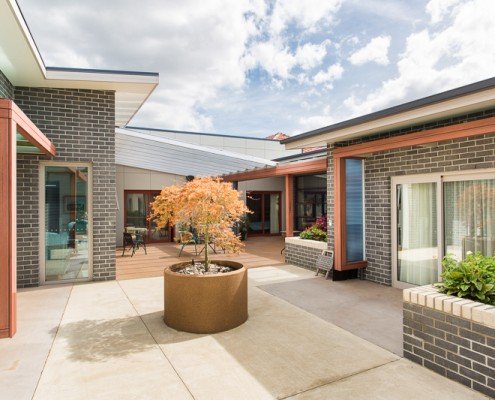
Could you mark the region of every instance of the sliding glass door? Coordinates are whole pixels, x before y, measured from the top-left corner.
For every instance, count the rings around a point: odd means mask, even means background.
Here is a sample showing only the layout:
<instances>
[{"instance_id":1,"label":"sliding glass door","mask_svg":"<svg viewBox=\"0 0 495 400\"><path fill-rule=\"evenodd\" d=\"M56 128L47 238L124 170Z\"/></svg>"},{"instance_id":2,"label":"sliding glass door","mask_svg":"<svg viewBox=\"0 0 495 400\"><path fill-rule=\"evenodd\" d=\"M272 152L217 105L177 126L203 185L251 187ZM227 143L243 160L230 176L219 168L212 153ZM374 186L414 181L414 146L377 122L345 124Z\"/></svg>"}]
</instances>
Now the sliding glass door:
<instances>
[{"instance_id":1,"label":"sliding glass door","mask_svg":"<svg viewBox=\"0 0 495 400\"><path fill-rule=\"evenodd\" d=\"M246 193L246 205L253 213L248 215L249 220L248 233L256 235L269 235L280 234L280 229L281 211L280 206L281 192L251 191Z\"/></svg>"},{"instance_id":2,"label":"sliding glass door","mask_svg":"<svg viewBox=\"0 0 495 400\"><path fill-rule=\"evenodd\" d=\"M398 184L396 188L396 213L397 217L396 228L397 241L396 260L396 279L400 282L413 285L423 285L437 281L438 275L438 257L439 253L437 224L438 220L437 203L437 185L434 181L424 183L406 183Z\"/></svg>"},{"instance_id":3,"label":"sliding glass door","mask_svg":"<svg viewBox=\"0 0 495 400\"><path fill-rule=\"evenodd\" d=\"M447 180L443 184L445 237L444 250L446 254L451 254L458 260L465 258L468 252L474 253L479 252L485 255L495 255L495 179L457 180Z\"/></svg>"},{"instance_id":4,"label":"sliding glass door","mask_svg":"<svg viewBox=\"0 0 495 400\"><path fill-rule=\"evenodd\" d=\"M404 176L392 178L392 238L393 242L392 255L393 281L395 287L430 284L439 281L441 272L441 261L444 255L451 254L458 260L464 259L469 252L479 252L485 255L495 256L495 173L476 173L457 174L432 174L421 176Z\"/></svg>"},{"instance_id":5,"label":"sliding glass door","mask_svg":"<svg viewBox=\"0 0 495 400\"><path fill-rule=\"evenodd\" d=\"M42 273L40 279L42 283L70 281L77 280L88 280L91 276L91 240L92 236L91 221L91 172L89 166L48 164L42 165L41 176L41 206L42 210L40 224L42 229L40 258Z\"/></svg>"},{"instance_id":6,"label":"sliding glass door","mask_svg":"<svg viewBox=\"0 0 495 400\"><path fill-rule=\"evenodd\" d=\"M155 222L150 220L151 208L151 204L154 200L156 196L160 194L160 191L154 190L124 190L124 226L131 229L134 228L143 229L146 236L145 240L148 242L171 242L173 238L172 230L168 225L167 227L158 229Z\"/></svg>"}]
</instances>

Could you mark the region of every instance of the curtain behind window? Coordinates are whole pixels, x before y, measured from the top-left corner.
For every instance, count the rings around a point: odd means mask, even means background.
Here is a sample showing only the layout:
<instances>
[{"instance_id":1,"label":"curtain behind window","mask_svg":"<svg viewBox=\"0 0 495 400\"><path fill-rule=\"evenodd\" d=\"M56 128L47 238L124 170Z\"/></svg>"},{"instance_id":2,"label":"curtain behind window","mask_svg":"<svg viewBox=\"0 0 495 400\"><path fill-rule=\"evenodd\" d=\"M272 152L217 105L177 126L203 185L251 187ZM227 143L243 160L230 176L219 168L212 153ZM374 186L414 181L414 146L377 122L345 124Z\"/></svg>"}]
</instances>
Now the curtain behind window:
<instances>
[{"instance_id":1,"label":"curtain behind window","mask_svg":"<svg viewBox=\"0 0 495 400\"><path fill-rule=\"evenodd\" d=\"M467 252L480 252L485 255L495 256L495 179L447 182L444 183L444 214L445 236L445 253L454 255L457 260L464 259Z\"/></svg>"}]
</instances>

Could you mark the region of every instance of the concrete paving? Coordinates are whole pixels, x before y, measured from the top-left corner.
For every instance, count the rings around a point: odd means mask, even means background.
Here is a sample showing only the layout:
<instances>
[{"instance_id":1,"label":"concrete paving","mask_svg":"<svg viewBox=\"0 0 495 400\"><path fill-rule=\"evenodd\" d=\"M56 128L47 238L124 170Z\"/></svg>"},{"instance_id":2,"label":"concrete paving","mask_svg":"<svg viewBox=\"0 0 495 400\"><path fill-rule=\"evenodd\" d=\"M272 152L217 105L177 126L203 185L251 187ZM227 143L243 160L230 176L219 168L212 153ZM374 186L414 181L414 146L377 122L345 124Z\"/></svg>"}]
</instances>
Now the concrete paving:
<instances>
[{"instance_id":1,"label":"concrete paving","mask_svg":"<svg viewBox=\"0 0 495 400\"><path fill-rule=\"evenodd\" d=\"M325 280L322 276L316 277L312 273L311 278L303 281L291 281L281 282L260 286L264 291L283 299L315 315L398 355L402 356L402 290L356 279L336 282Z\"/></svg>"},{"instance_id":2,"label":"concrete paving","mask_svg":"<svg viewBox=\"0 0 495 400\"><path fill-rule=\"evenodd\" d=\"M4 368L0 372L0 399L119 399L250 399L319 398L440 399L444 398L467 399L480 399L485 397L399 357L392 353L310 313L260 289L267 282L302 284L311 279L310 272L290 266L261 269L250 270L249 321L234 330L212 335L200 335L177 332L163 324L163 281L160 277L73 286L58 329L52 330L52 345L35 392L31 378L25 374L14 375ZM15 341L0 341L4 349L12 348L9 357L28 363L31 356L41 357L35 345L31 347L28 354L15 347ZM29 390L5 397L9 376L14 378L18 387L28 383ZM29 292L20 292L20 315L29 309ZM42 298L48 291L43 289L38 291ZM30 330L31 326L27 323L22 329Z\"/></svg>"},{"instance_id":3,"label":"concrete paving","mask_svg":"<svg viewBox=\"0 0 495 400\"><path fill-rule=\"evenodd\" d=\"M17 334L11 339L0 339L0 400L31 399L40 378L54 340L73 285L65 285L63 286L49 286L24 290L18 292L18 309Z\"/></svg>"}]
</instances>

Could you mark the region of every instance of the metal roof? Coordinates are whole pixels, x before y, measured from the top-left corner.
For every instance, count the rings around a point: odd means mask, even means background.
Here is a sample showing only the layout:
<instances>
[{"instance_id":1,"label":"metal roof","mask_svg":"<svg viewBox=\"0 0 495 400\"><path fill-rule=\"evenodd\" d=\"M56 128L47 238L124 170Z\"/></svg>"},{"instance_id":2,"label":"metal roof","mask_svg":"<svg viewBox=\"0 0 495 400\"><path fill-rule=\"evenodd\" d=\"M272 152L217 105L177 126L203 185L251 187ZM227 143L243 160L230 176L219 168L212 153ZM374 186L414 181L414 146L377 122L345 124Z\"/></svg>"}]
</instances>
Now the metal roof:
<instances>
[{"instance_id":1,"label":"metal roof","mask_svg":"<svg viewBox=\"0 0 495 400\"><path fill-rule=\"evenodd\" d=\"M137 131L146 132L146 131L153 132L178 133L182 134L208 136L218 137L233 138L265 141L278 143L280 141L272 139L257 137L238 135L221 134L213 133L196 132L190 131L186 131L167 129L157 128L143 127L128 125L123 128L125 128Z\"/></svg>"},{"instance_id":2,"label":"metal roof","mask_svg":"<svg viewBox=\"0 0 495 400\"><path fill-rule=\"evenodd\" d=\"M276 165L274 161L248 155L196 145L134 131L128 129L116 128L116 164L180 175L207 176L216 176Z\"/></svg>"},{"instance_id":3,"label":"metal roof","mask_svg":"<svg viewBox=\"0 0 495 400\"><path fill-rule=\"evenodd\" d=\"M316 142L318 136L330 134L342 130L388 117L409 112L410 111L427 107L438 103L447 102L454 99L474 94L495 88L495 78L491 78L446 91L402 104L385 109L361 116L340 122L321 128L290 137L281 141L282 144L289 144L313 138Z\"/></svg>"}]
</instances>

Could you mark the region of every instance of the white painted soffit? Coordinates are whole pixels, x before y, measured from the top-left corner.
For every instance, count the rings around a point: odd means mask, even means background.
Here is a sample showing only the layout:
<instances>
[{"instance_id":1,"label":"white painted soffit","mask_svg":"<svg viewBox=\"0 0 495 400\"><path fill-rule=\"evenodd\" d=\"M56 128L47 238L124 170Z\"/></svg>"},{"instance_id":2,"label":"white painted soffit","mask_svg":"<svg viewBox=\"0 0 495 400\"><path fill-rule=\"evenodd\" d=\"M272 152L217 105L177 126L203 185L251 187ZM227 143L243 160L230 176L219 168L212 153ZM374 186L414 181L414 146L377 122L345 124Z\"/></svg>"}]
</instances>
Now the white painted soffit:
<instances>
[{"instance_id":1,"label":"white painted soffit","mask_svg":"<svg viewBox=\"0 0 495 400\"><path fill-rule=\"evenodd\" d=\"M374 120L353 125L340 129L333 129L329 125L327 133L324 128L320 128L321 133L316 134L305 137L305 134L300 134L301 137L293 136L289 143L284 143L287 149L300 149L310 147L322 146L333 143L366 136L375 133L382 131L386 131L412 125L420 124L490 108L495 107L495 88L490 88L482 91L435 103L407 111L398 113L380 118Z\"/></svg>"},{"instance_id":2,"label":"white painted soffit","mask_svg":"<svg viewBox=\"0 0 495 400\"><path fill-rule=\"evenodd\" d=\"M123 126L128 123L157 86L159 81L158 73L123 71L113 71L46 67L17 3L15 0L0 0L0 68L14 86L65 88L76 89L111 90L115 91L116 119L116 126Z\"/></svg>"},{"instance_id":3,"label":"white painted soffit","mask_svg":"<svg viewBox=\"0 0 495 400\"><path fill-rule=\"evenodd\" d=\"M173 140L130 130L116 128L116 164L187 176L187 175L200 176L217 176L254 169L275 166L275 162L265 159L248 155Z\"/></svg>"}]
</instances>

